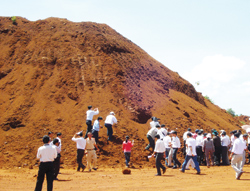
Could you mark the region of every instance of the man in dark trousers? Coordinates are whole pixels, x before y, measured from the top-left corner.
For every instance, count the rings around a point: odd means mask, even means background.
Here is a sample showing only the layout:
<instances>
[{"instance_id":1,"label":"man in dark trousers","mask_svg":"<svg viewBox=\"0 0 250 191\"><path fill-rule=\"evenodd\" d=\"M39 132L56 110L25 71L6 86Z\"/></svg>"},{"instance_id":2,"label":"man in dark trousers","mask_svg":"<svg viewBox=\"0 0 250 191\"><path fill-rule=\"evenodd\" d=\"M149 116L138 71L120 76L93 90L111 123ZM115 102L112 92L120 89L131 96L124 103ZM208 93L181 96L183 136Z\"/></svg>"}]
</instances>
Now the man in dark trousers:
<instances>
[{"instance_id":1,"label":"man in dark trousers","mask_svg":"<svg viewBox=\"0 0 250 191\"><path fill-rule=\"evenodd\" d=\"M161 160L165 158L166 157L165 152L165 146L163 140L160 139L160 135L157 134L155 137L156 141L156 143L154 151L152 155L152 158L155 154L156 159L155 157L157 172L156 176L161 176L161 169L160 171L161 167L163 171L163 175L166 171L166 167L163 166L161 162Z\"/></svg>"},{"instance_id":2,"label":"man in dark trousers","mask_svg":"<svg viewBox=\"0 0 250 191\"><path fill-rule=\"evenodd\" d=\"M55 138L52 142L53 142L53 146L56 148L57 152L57 156L54 161L53 163L54 173L54 180L58 180L57 175L59 174L60 164L60 156L61 158L59 151L60 151L59 146L60 145L59 140Z\"/></svg>"},{"instance_id":3,"label":"man in dark trousers","mask_svg":"<svg viewBox=\"0 0 250 191\"><path fill-rule=\"evenodd\" d=\"M54 180L53 171L53 162L56 157L57 157L57 153L56 148L49 144L48 144L50 139L49 136L45 135L43 138L43 141L44 145L39 148L37 153L37 157L40 161L39 169L37 179L36 188L35 186L35 191L41 191L44 179L45 174L46 174L47 182L47 191L52 191L53 189L53 178Z\"/></svg>"},{"instance_id":4,"label":"man in dark trousers","mask_svg":"<svg viewBox=\"0 0 250 191\"><path fill-rule=\"evenodd\" d=\"M86 141L83 137L83 133L81 131L79 134L77 133L73 136L72 141L76 142L77 150L77 160L78 166L77 171L80 171L81 167L83 172L84 170L86 167L86 166L82 164L82 159L84 155L86 145ZM79 135L79 138L76 138L77 135Z\"/></svg>"},{"instance_id":5,"label":"man in dark trousers","mask_svg":"<svg viewBox=\"0 0 250 191\"><path fill-rule=\"evenodd\" d=\"M220 166L221 157L222 151L221 144L221 140L219 136L218 137L218 132L216 131L214 131L213 134L214 135L213 140L214 145L215 149L214 156L214 161L217 166Z\"/></svg>"},{"instance_id":6,"label":"man in dark trousers","mask_svg":"<svg viewBox=\"0 0 250 191\"><path fill-rule=\"evenodd\" d=\"M99 112L98 108L96 108L93 110L92 111L92 106L90 106L92 105L88 106L88 111L86 113L86 120L87 130L85 136L85 140L87 137L88 132L91 132L92 134L92 124L93 116L99 114Z\"/></svg>"}]
</instances>

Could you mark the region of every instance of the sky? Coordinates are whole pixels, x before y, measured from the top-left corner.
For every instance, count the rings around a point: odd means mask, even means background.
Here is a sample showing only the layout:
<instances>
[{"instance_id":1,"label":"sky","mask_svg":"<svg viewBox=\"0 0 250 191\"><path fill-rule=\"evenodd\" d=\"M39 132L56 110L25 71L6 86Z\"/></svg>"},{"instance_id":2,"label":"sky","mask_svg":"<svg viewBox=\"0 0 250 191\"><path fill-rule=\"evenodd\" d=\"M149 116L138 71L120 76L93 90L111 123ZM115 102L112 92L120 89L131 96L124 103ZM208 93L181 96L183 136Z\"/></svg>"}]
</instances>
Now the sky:
<instances>
[{"instance_id":1,"label":"sky","mask_svg":"<svg viewBox=\"0 0 250 191\"><path fill-rule=\"evenodd\" d=\"M217 105L223 109L233 109L237 115L241 114L250 116L250 35L250 24L249 20L250 16L250 1L248 0L180 0L128 0L124 1L114 0L47 0L40 1L28 0L0 0L1 5L0 10L0 16L21 16L33 21L50 17L55 17L66 18L71 21L78 22L83 22L88 21L107 24L121 34L139 46L154 58L170 69L178 73L185 79L192 83L197 91L202 93L203 96L207 96Z\"/></svg>"}]
</instances>

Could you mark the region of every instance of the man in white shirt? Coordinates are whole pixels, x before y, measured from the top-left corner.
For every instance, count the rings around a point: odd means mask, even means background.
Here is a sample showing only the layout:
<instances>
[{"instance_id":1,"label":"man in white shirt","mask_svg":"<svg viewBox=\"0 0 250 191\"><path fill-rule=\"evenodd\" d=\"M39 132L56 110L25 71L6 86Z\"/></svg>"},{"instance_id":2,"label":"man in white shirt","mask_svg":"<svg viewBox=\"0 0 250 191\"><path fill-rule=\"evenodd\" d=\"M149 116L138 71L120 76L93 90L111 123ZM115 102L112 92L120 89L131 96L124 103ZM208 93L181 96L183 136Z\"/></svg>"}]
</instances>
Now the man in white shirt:
<instances>
[{"instance_id":1,"label":"man in white shirt","mask_svg":"<svg viewBox=\"0 0 250 191\"><path fill-rule=\"evenodd\" d=\"M180 142L179 138L177 136L177 132L175 131L171 131L172 140L171 142L173 150L173 160L174 166L171 168L176 169L178 165L179 168L181 165L182 164L178 161L177 156L178 149L179 149L181 145Z\"/></svg>"},{"instance_id":2,"label":"man in white shirt","mask_svg":"<svg viewBox=\"0 0 250 191\"><path fill-rule=\"evenodd\" d=\"M246 147L244 151L243 150L243 154L242 165L241 165L243 169L244 164L245 165L246 158L245 155L246 157L247 144L248 134L243 134L245 135L241 135L243 136L239 138L244 142L244 143Z\"/></svg>"},{"instance_id":3,"label":"man in white shirt","mask_svg":"<svg viewBox=\"0 0 250 191\"><path fill-rule=\"evenodd\" d=\"M161 167L163 171L163 175L166 171L166 167L163 166L161 162L162 159L165 158L165 148L163 140L161 140L159 135L155 135L156 143L154 151L152 155L152 158L155 154L156 158L155 157L157 172L156 176L161 176Z\"/></svg>"},{"instance_id":4,"label":"man in white shirt","mask_svg":"<svg viewBox=\"0 0 250 191\"><path fill-rule=\"evenodd\" d=\"M106 141L111 141L113 133L113 127L112 129L113 124L116 124L117 122L117 120L115 116L114 117L115 113L114 112L110 112L110 115L107 116L105 122L105 126L107 129L108 140Z\"/></svg>"},{"instance_id":5,"label":"man in white shirt","mask_svg":"<svg viewBox=\"0 0 250 191\"><path fill-rule=\"evenodd\" d=\"M189 160L192 159L193 159L194 163L195 163L195 167L197 171L197 174L200 174L200 169L199 164L197 160L196 147L196 142L194 138L192 138L192 134L190 133L187 134L186 146L187 148L186 147L187 152L186 155L185 160L182 165L182 169L179 170L184 173L186 168L186 166Z\"/></svg>"},{"instance_id":6,"label":"man in white shirt","mask_svg":"<svg viewBox=\"0 0 250 191\"><path fill-rule=\"evenodd\" d=\"M203 160L202 145L203 147L203 138L202 133L200 130L197 134L196 141L196 146L197 160L199 164L200 166Z\"/></svg>"},{"instance_id":7,"label":"man in white shirt","mask_svg":"<svg viewBox=\"0 0 250 191\"><path fill-rule=\"evenodd\" d=\"M229 162L228 155L228 151L230 144L230 140L228 136L227 136L225 131L224 130L221 134L221 138L222 152L222 165L227 165L231 164Z\"/></svg>"},{"instance_id":8,"label":"man in white shirt","mask_svg":"<svg viewBox=\"0 0 250 191\"><path fill-rule=\"evenodd\" d=\"M163 141L163 139L167 134L167 130L165 129L165 125L163 124L160 126L161 125L157 125L159 128L159 126L161 127L157 130L159 131L156 133L160 135L160 139L162 139Z\"/></svg>"},{"instance_id":9,"label":"man in white shirt","mask_svg":"<svg viewBox=\"0 0 250 191\"><path fill-rule=\"evenodd\" d=\"M54 180L58 180L57 176L58 176L60 169L60 164L61 152L61 148L62 144L61 141L62 137L62 133L60 132L57 133L57 138L56 138L58 141L58 145L56 145L54 143L55 138L53 141L53 145L54 144L56 148L58 156L57 157L54 162Z\"/></svg>"},{"instance_id":10,"label":"man in white shirt","mask_svg":"<svg viewBox=\"0 0 250 191\"><path fill-rule=\"evenodd\" d=\"M158 118L154 117L150 118L153 120L150 122L150 128L156 127L156 125L160 125L158 121Z\"/></svg>"},{"instance_id":11,"label":"man in white shirt","mask_svg":"<svg viewBox=\"0 0 250 191\"><path fill-rule=\"evenodd\" d=\"M100 122L104 119L100 116L95 120L92 131L92 134L95 139L96 143L98 143L99 135L99 131L101 127L102 129L102 126L100 126Z\"/></svg>"},{"instance_id":12,"label":"man in white shirt","mask_svg":"<svg viewBox=\"0 0 250 191\"><path fill-rule=\"evenodd\" d=\"M186 129L188 130L183 134L183 138L184 144L183 151L184 157L186 154L186 145L187 133L191 133L191 128Z\"/></svg>"},{"instance_id":13,"label":"man in white shirt","mask_svg":"<svg viewBox=\"0 0 250 191\"><path fill-rule=\"evenodd\" d=\"M54 178L53 169L53 162L56 157L57 157L57 153L56 148L49 144L48 144L50 139L49 136L45 135L43 138L43 141L44 145L38 148L37 157L40 161L39 169L37 179L36 188L35 186L35 191L41 191L44 179L45 174L46 174L47 182L47 189L48 191L52 191L53 189L53 182Z\"/></svg>"},{"instance_id":14,"label":"man in white shirt","mask_svg":"<svg viewBox=\"0 0 250 191\"><path fill-rule=\"evenodd\" d=\"M165 157L166 155L165 160L165 165L167 166L172 164L170 163L172 162L168 161L168 158L170 150L171 141L171 137L169 136L170 134L168 131L167 134L163 139L164 144L165 148Z\"/></svg>"},{"instance_id":15,"label":"man in white shirt","mask_svg":"<svg viewBox=\"0 0 250 191\"><path fill-rule=\"evenodd\" d=\"M244 142L240 139L239 140L240 135L239 133L235 133L234 136L235 138L232 150L230 157L231 161L231 165L235 171L236 173L236 178L238 181L243 173L242 168L243 153L246 148L246 146Z\"/></svg>"},{"instance_id":16,"label":"man in white shirt","mask_svg":"<svg viewBox=\"0 0 250 191\"><path fill-rule=\"evenodd\" d=\"M82 158L83 158L86 145L86 141L83 137L83 133L81 131L79 134L77 133L73 136L72 141L76 142L77 150L77 160L78 166L77 171L80 171L81 167L82 169L82 173L86 167L86 166L82 164ZM77 135L79 135L79 138L76 138Z\"/></svg>"},{"instance_id":17,"label":"man in white shirt","mask_svg":"<svg viewBox=\"0 0 250 191\"><path fill-rule=\"evenodd\" d=\"M97 109L96 107L93 111L92 108L92 106L90 106L92 105L88 106L88 111L86 113L86 120L87 130L85 136L85 140L87 137L88 132L92 132L92 123L93 117L94 115L98 115L99 113L98 107Z\"/></svg>"}]
</instances>

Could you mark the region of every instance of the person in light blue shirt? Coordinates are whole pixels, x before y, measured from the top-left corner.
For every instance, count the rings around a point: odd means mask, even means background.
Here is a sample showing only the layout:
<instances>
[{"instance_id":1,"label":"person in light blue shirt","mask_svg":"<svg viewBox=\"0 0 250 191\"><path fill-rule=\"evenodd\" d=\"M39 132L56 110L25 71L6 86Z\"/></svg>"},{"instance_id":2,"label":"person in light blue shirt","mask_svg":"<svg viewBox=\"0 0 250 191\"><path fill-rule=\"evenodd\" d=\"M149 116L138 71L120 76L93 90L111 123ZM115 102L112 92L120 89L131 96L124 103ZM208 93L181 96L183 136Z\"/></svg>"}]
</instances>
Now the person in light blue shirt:
<instances>
[{"instance_id":1,"label":"person in light blue shirt","mask_svg":"<svg viewBox=\"0 0 250 191\"><path fill-rule=\"evenodd\" d=\"M99 133L100 128L102 128L102 126L100 126L100 121L104 120L103 119L103 118L99 116L95 121L93 126L92 133L92 134L95 139L96 143L98 143Z\"/></svg>"}]
</instances>

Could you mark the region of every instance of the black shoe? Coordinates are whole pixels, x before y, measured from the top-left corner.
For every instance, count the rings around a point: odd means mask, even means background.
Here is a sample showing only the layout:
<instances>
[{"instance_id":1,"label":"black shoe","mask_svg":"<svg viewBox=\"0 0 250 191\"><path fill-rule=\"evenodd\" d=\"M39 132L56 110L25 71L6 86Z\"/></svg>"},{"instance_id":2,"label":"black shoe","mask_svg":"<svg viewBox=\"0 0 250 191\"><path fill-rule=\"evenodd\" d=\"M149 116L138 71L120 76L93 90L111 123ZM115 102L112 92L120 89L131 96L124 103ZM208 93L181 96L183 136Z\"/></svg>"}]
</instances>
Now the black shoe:
<instances>
[{"instance_id":1,"label":"black shoe","mask_svg":"<svg viewBox=\"0 0 250 191\"><path fill-rule=\"evenodd\" d=\"M195 173L198 174L200 174L200 172Z\"/></svg>"},{"instance_id":2,"label":"black shoe","mask_svg":"<svg viewBox=\"0 0 250 191\"><path fill-rule=\"evenodd\" d=\"M96 168L91 168L96 171L98 169Z\"/></svg>"},{"instance_id":3,"label":"black shoe","mask_svg":"<svg viewBox=\"0 0 250 191\"><path fill-rule=\"evenodd\" d=\"M185 172L181 169L180 168L180 172L184 173Z\"/></svg>"},{"instance_id":4,"label":"black shoe","mask_svg":"<svg viewBox=\"0 0 250 191\"><path fill-rule=\"evenodd\" d=\"M85 165L82 169L82 172L85 170L86 166Z\"/></svg>"},{"instance_id":5,"label":"black shoe","mask_svg":"<svg viewBox=\"0 0 250 191\"><path fill-rule=\"evenodd\" d=\"M166 168L163 169L163 174L165 174L166 170Z\"/></svg>"},{"instance_id":6,"label":"black shoe","mask_svg":"<svg viewBox=\"0 0 250 191\"><path fill-rule=\"evenodd\" d=\"M177 169L177 167L175 166L173 166L172 169Z\"/></svg>"},{"instance_id":7,"label":"black shoe","mask_svg":"<svg viewBox=\"0 0 250 191\"><path fill-rule=\"evenodd\" d=\"M241 176L243 173L244 172L240 172L237 178L235 178L239 180Z\"/></svg>"}]
</instances>

